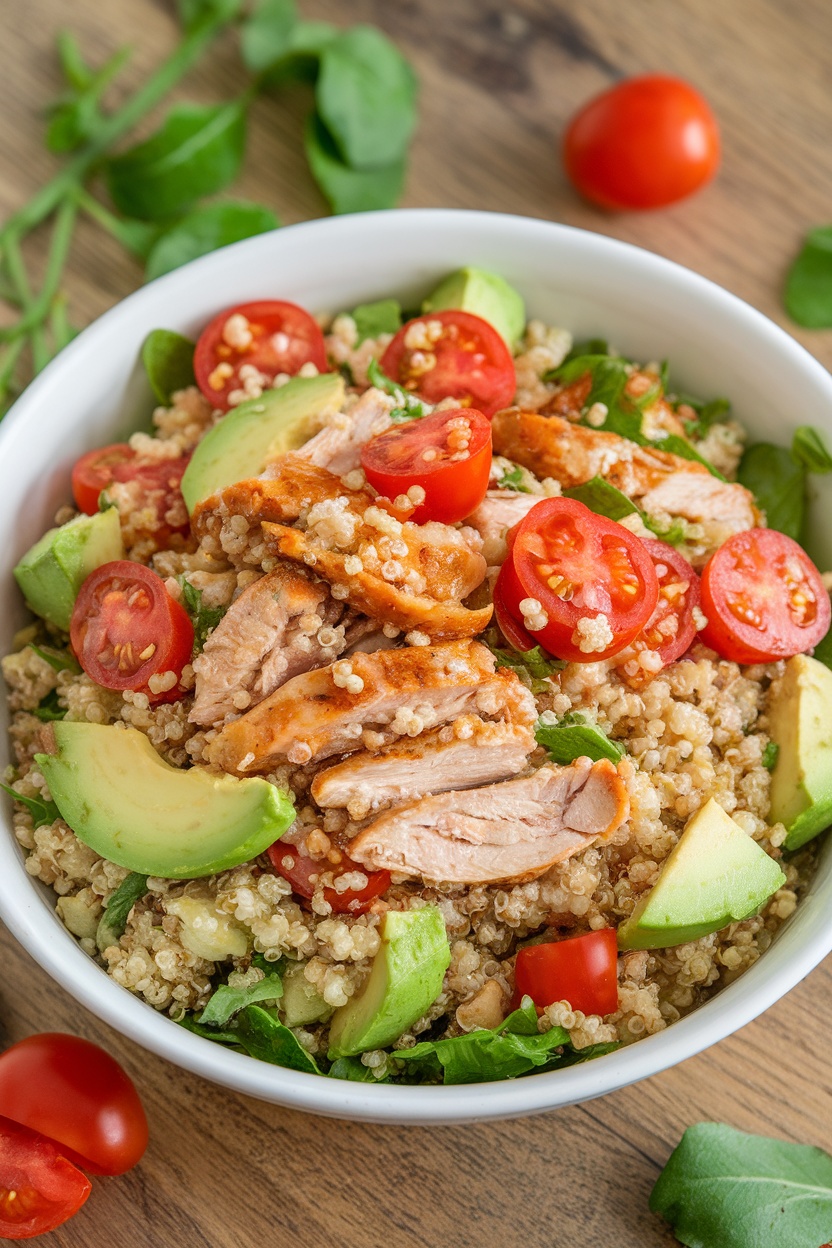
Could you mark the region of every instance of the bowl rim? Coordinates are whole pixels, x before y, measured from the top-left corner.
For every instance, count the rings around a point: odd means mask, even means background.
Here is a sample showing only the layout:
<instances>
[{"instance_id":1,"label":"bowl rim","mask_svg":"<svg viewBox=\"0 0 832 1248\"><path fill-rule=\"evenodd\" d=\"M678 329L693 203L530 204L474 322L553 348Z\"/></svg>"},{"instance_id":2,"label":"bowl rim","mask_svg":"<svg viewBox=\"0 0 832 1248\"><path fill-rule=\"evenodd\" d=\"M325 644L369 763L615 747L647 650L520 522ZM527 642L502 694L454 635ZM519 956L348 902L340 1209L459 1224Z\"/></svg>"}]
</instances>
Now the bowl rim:
<instances>
[{"instance_id":1,"label":"bowl rim","mask_svg":"<svg viewBox=\"0 0 832 1248\"><path fill-rule=\"evenodd\" d=\"M419 1124L442 1124L522 1116L588 1100L660 1072L716 1043L757 1017L804 978L832 949L832 924L819 924L804 938L797 955L766 976L754 976L754 967L703 1005L667 1029L610 1054L567 1069L494 1083L429 1087L356 1083L297 1072L234 1053L187 1031L118 984L82 951L24 870L22 857L5 811L0 821L8 835L0 837L0 916L23 947L63 987L95 1015L146 1049L214 1082L252 1096L321 1115L367 1121ZM387 228L393 219L405 238L409 230L458 230L462 255L467 231L477 228L508 237L522 231L545 246L553 241L595 249L595 256L625 257L642 271L697 293L745 323L764 349L790 356L795 367L809 374L832 403L832 378L817 360L782 328L734 294L692 270L635 245L608 236L536 218L460 209L400 209L307 221L236 243L196 260L136 290L93 321L26 389L0 424L0 455L49 393L87 356L92 365L99 336L122 323L127 327L138 310L157 304L162 293L187 281L197 268L222 275L238 257L281 246L306 246L324 235L345 240L370 228ZM32 887L17 889L22 876Z\"/></svg>"}]
</instances>

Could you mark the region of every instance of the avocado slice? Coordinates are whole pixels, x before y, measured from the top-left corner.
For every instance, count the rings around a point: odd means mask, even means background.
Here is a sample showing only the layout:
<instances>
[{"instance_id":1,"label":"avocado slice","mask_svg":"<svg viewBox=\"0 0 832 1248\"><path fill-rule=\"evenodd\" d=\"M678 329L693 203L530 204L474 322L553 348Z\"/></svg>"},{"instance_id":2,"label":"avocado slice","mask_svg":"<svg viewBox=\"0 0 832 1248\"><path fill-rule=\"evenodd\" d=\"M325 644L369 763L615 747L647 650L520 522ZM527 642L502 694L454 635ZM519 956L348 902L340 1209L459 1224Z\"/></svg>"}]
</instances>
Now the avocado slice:
<instances>
[{"instance_id":1,"label":"avocado slice","mask_svg":"<svg viewBox=\"0 0 832 1248\"><path fill-rule=\"evenodd\" d=\"M211 875L255 858L285 832L296 816L291 799L261 777L239 779L198 768L176 769L161 758L144 734L137 730L61 720L53 725L55 752L35 755L61 815L79 838L104 858L141 874L177 879Z\"/></svg>"},{"instance_id":2,"label":"avocado slice","mask_svg":"<svg viewBox=\"0 0 832 1248\"><path fill-rule=\"evenodd\" d=\"M81 515L60 527L49 530L22 558L14 570L14 575L32 611L64 631L68 631L75 600L83 582L90 573L103 564L124 558L119 513L116 507L91 515Z\"/></svg>"},{"instance_id":3,"label":"avocado slice","mask_svg":"<svg viewBox=\"0 0 832 1248\"><path fill-rule=\"evenodd\" d=\"M771 780L770 799L770 821L783 823L788 832L785 848L795 850L832 824L832 671L816 659L801 653L789 659L783 676L772 684L769 705L769 733L779 749Z\"/></svg>"},{"instance_id":4,"label":"avocado slice","mask_svg":"<svg viewBox=\"0 0 832 1248\"><path fill-rule=\"evenodd\" d=\"M767 899L785 883L786 878L775 861L731 819L713 797L690 820L677 844L662 867L656 883L618 930L619 947L626 950L664 948L684 943L719 930L732 922L754 915Z\"/></svg>"},{"instance_id":5,"label":"avocado slice","mask_svg":"<svg viewBox=\"0 0 832 1248\"><path fill-rule=\"evenodd\" d=\"M230 410L200 441L182 477L181 489L190 514L199 502L227 486L260 474L268 461L278 455L298 448L316 432L317 419L325 410L337 410L342 405L345 395L345 383L339 373L327 373L309 378L296 377L278 389L271 390Z\"/></svg>"},{"instance_id":6,"label":"avocado slice","mask_svg":"<svg viewBox=\"0 0 832 1248\"><path fill-rule=\"evenodd\" d=\"M335 1012L330 1032L329 1059L350 1056L386 1046L398 1038L429 1009L441 991L445 972L450 962L450 949L445 925L440 912L434 905L415 910L386 912L380 927L381 946L374 959L369 977L362 991L352 1000Z\"/></svg>"},{"instance_id":7,"label":"avocado slice","mask_svg":"<svg viewBox=\"0 0 832 1248\"><path fill-rule=\"evenodd\" d=\"M489 271L469 266L456 271L445 278L423 302L422 311L427 313L449 309L460 309L481 317L488 322L501 334L509 348L513 348L524 332L526 320L525 306L522 296L502 277Z\"/></svg>"},{"instance_id":8,"label":"avocado slice","mask_svg":"<svg viewBox=\"0 0 832 1248\"><path fill-rule=\"evenodd\" d=\"M298 963L291 966L285 973L282 980L283 994L280 1004L280 1010L284 1024L289 1027L300 1027L324 1020L331 1016L333 1010L316 990L312 983L305 977L304 970L305 963Z\"/></svg>"}]
</instances>

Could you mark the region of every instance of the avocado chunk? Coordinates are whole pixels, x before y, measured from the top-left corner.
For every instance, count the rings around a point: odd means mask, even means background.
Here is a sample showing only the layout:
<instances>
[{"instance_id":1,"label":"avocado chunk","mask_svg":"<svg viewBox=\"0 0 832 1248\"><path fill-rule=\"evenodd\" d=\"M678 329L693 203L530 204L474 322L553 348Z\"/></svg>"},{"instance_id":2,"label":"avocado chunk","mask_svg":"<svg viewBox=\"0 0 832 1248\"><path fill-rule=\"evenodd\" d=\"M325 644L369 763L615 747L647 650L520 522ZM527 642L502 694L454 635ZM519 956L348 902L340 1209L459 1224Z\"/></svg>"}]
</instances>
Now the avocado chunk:
<instances>
[{"instance_id":1,"label":"avocado chunk","mask_svg":"<svg viewBox=\"0 0 832 1248\"><path fill-rule=\"evenodd\" d=\"M481 317L488 322L501 334L509 348L513 348L523 334L526 318L524 301L520 294L500 276L485 270L469 266L456 271L445 278L423 302L422 311L427 313L449 309L460 309Z\"/></svg>"},{"instance_id":2,"label":"avocado chunk","mask_svg":"<svg viewBox=\"0 0 832 1248\"><path fill-rule=\"evenodd\" d=\"M771 780L769 821L783 823L788 833L784 848L795 850L832 824L832 672L823 664L803 653L788 659L783 676L772 684L769 705L769 733L779 748Z\"/></svg>"},{"instance_id":3,"label":"avocado chunk","mask_svg":"<svg viewBox=\"0 0 832 1248\"><path fill-rule=\"evenodd\" d=\"M289 1027L300 1027L327 1019L334 1012L304 974L305 963L299 963L292 966L285 973L282 980L283 994L280 1004L280 1009L284 1024Z\"/></svg>"},{"instance_id":4,"label":"avocado chunk","mask_svg":"<svg viewBox=\"0 0 832 1248\"><path fill-rule=\"evenodd\" d=\"M677 844L662 867L655 885L639 903L630 918L618 928L618 946L625 950L669 947L697 939L756 913L767 899L785 883L786 878L775 861L735 823L714 799L710 799L690 820Z\"/></svg>"},{"instance_id":5,"label":"avocado chunk","mask_svg":"<svg viewBox=\"0 0 832 1248\"><path fill-rule=\"evenodd\" d=\"M380 927L381 946L374 959L369 977L362 991L352 1000L335 1012L330 1032L329 1056L332 1060L384 1047L397 1039L429 1009L441 991L445 972L450 962L450 948L443 919L437 907L427 906L417 910L387 911Z\"/></svg>"},{"instance_id":6,"label":"avocado chunk","mask_svg":"<svg viewBox=\"0 0 832 1248\"><path fill-rule=\"evenodd\" d=\"M58 528L51 529L24 555L14 570L14 576L32 611L64 631L68 631L75 600L82 584L89 574L102 564L124 558L119 513L114 507L90 516L81 515Z\"/></svg>"},{"instance_id":7,"label":"avocado chunk","mask_svg":"<svg viewBox=\"0 0 832 1248\"><path fill-rule=\"evenodd\" d=\"M198 503L225 487L260 474L268 461L278 455L298 448L317 431L318 419L326 410L339 410L345 395L344 379L338 374L327 373L311 378L297 377L277 389L271 390L230 410L200 441L182 478L181 489L190 514Z\"/></svg>"},{"instance_id":8,"label":"avocado chunk","mask_svg":"<svg viewBox=\"0 0 832 1248\"><path fill-rule=\"evenodd\" d=\"M283 835L296 816L291 799L261 777L239 778L212 774L201 768L177 769L162 759L144 734L136 730L77 722L59 721L53 725L55 752L35 756L61 815L78 837L104 858L141 874L174 879L207 876L253 859Z\"/></svg>"}]
</instances>

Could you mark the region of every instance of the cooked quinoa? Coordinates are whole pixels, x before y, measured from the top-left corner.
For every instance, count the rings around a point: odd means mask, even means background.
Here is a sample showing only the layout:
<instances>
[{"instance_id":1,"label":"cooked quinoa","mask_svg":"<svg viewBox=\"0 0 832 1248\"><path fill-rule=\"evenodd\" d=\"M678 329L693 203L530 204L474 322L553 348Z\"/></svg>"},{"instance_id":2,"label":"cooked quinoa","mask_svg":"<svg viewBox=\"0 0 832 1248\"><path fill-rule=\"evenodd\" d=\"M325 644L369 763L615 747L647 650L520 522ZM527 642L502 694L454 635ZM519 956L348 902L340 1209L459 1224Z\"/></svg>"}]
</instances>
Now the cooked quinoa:
<instances>
[{"instance_id":1,"label":"cooked quinoa","mask_svg":"<svg viewBox=\"0 0 832 1248\"><path fill-rule=\"evenodd\" d=\"M379 926L386 910L438 906L446 926L452 956L441 993L428 1012L395 1042L392 1054L373 1050L360 1058L378 1079L396 1072L395 1051L411 1048L424 1035L451 1037L501 1023L514 992L514 963L519 943L543 934L555 939L620 925L654 881L691 817L712 797L781 866L787 880L757 915L675 948L627 951L618 958L619 1008L605 1017L582 1014L563 1001L544 1008L539 1027L564 1027L575 1050L613 1042L626 1044L667 1027L728 984L760 958L791 913L813 874L813 847L783 858L784 826L768 823L770 772L764 764L769 690L783 663L741 667L695 641L685 657L658 671L651 651L594 662L613 637L604 615L582 622L573 640L587 659L553 672L534 695L535 713L546 724L578 711L626 750L620 769L631 813L606 842L593 844L523 883L437 885L399 875L365 914L332 913L324 891L338 883L326 869L330 850L343 846L365 825L368 803L321 809L309 791L320 767L296 751L265 775L295 800L297 818L282 842L299 846L322 864L313 896L303 902L264 856L215 876L185 881L150 878L118 941L100 949L95 937L107 902L129 873L85 846L61 818L35 829L28 809L18 805L12 823L30 875L54 890L58 915L83 948L114 980L175 1019L204 1007L219 982L245 987L264 977L264 963L302 964L304 978L330 1010L340 1008L362 990L380 943ZM108 691L70 668L58 672L31 644L64 651L66 637L39 621L20 634L18 648L1 662L9 693L14 764L6 778L23 797L50 799L33 755L43 748L43 721L34 714L46 698L54 696L67 721L134 727L172 766L218 768L210 753L219 725L201 726L189 719L196 677L193 665L155 677L148 692ZM255 520L223 514L196 540L188 535L184 501L160 515L134 483L109 486L109 500L118 508L127 556L154 569L178 602L187 583L201 593L204 608L228 608L281 563ZM187 456L221 416L194 386L154 412L155 435L135 434L130 445L141 456L161 460ZM515 356L518 406L536 412L558 396L559 386L544 376L562 363L573 345L569 331L531 320ZM391 334L358 342L355 319L341 314L328 326L328 359L351 379L345 410L348 415L369 383L367 369L386 350ZM327 647L336 686L357 695L364 684L345 654L351 617L329 623L312 614L306 635ZM324 548L345 550L358 523L344 501L311 508L302 522ZM696 448L730 479L735 475L745 436L736 422L715 423ZM560 494L560 482L494 455L492 489L510 473L533 500ZM398 522L378 511L378 547L387 542L383 575L392 584L403 584ZM505 530L479 544L491 569L481 590L486 602L505 551ZM293 1029L309 1054L326 1055L329 1023L326 1019ZM386 644L426 647L432 638L416 627L405 633L388 622L383 629ZM687 551L703 549L703 527L685 516L665 515L681 524ZM253 705L250 679L233 692L227 724ZM534 634L548 622L539 600L520 603L527 629ZM244 401L281 382L252 374L234 402ZM345 490L365 488L360 468L342 477ZM351 552L343 564L349 577L362 573L362 557ZM402 739L417 738L424 725L400 721ZM154 704L153 697L179 684L182 697ZM538 745L527 767L546 763L547 752ZM323 427L338 428L345 411L325 416ZM348 587L332 583L331 600L346 600ZM635 515L626 527L648 533ZM228 332L245 333L244 318ZM57 523L76 513L64 507Z\"/></svg>"}]
</instances>

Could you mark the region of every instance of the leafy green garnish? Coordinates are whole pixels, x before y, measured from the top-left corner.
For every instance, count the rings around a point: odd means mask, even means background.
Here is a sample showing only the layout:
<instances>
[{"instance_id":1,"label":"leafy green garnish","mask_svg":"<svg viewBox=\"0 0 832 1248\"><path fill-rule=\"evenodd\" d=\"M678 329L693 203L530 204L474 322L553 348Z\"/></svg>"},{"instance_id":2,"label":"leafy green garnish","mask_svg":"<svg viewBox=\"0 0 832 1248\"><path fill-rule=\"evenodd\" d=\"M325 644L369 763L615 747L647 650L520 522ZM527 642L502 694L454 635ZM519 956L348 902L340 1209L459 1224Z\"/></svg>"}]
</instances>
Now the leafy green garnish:
<instances>
[{"instance_id":1,"label":"leafy green garnish","mask_svg":"<svg viewBox=\"0 0 832 1248\"><path fill-rule=\"evenodd\" d=\"M357 306L351 313L358 332L356 345L360 345L364 340L377 338L382 333L396 333L402 324L401 307L398 300L388 298Z\"/></svg>"},{"instance_id":2,"label":"leafy green garnish","mask_svg":"<svg viewBox=\"0 0 832 1248\"><path fill-rule=\"evenodd\" d=\"M244 201L225 201L211 203L193 210L160 236L149 252L145 271L146 280L151 280L171 271L192 260L231 244L279 228L280 222L271 210L255 203Z\"/></svg>"},{"instance_id":3,"label":"leafy green garnish","mask_svg":"<svg viewBox=\"0 0 832 1248\"><path fill-rule=\"evenodd\" d=\"M567 666L564 661L551 658L541 647L537 646L526 652L503 649L494 644L495 632L490 639L488 635L483 639L495 657L497 667L507 668L515 672L524 684L535 694L551 691L549 678Z\"/></svg>"},{"instance_id":4,"label":"leafy green garnish","mask_svg":"<svg viewBox=\"0 0 832 1248\"><path fill-rule=\"evenodd\" d=\"M515 465L513 469L504 471L502 475L495 483L496 488L501 489L506 489L524 493L532 493L531 489L525 484L526 476L526 471L519 465Z\"/></svg>"},{"instance_id":5,"label":"leafy green garnish","mask_svg":"<svg viewBox=\"0 0 832 1248\"><path fill-rule=\"evenodd\" d=\"M29 643L30 648L43 660L49 664L55 672L67 670L77 674L81 671L80 666L69 651L63 651L47 650L33 643Z\"/></svg>"},{"instance_id":6,"label":"leafy green garnish","mask_svg":"<svg viewBox=\"0 0 832 1248\"><path fill-rule=\"evenodd\" d=\"M187 1030L206 1039L219 1043L242 1048L240 1040L236 1031L231 1029L222 1030L207 1026L203 1026L197 1019L196 1015L187 1013L177 1020L178 1024Z\"/></svg>"},{"instance_id":7,"label":"leafy green garnish","mask_svg":"<svg viewBox=\"0 0 832 1248\"><path fill-rule=\"evenodd\" d=\"M597 338L590 338L574 342L572 347L562 361L561 366L569 363L574 359L587 356L609 355L609 345L607 339Z\"/></svg>"},{"instance_id":8,"label":"leafy green garnish","mask_svg":"<svg viewBox=\"0 0 832 1248\"><path fill-rule=\"evenodd\" d=\"M797 460L789 449L766 443L754 443L745 450L738 468L738 479L755 497L759 506L765 513L769 527L778 530L800 542L803 529L806 494L806 472L804 464Z\"/></svg>"},{"instance_id":9,"label":"leafy green garnish","mask_svg":"<svg viewBox=\"0 0 832 1248\"><path fill-rule=\"evenodd\" d=\"M535 729L535 737L538 743L547 749L552 761L561 765L569 764L577 758L585 756L593 760L608 759L617 764L626 752L622 744L609 738L599 726L591 723L580 712L570 712L554 725L538 722Z\"/></svg>"},{"instance_id":10,"label":"leafy green garnish","mask_svg":"<svg viewBox=\"0 0 832 1248\"><path fill-rule=\"evenodd\" d=\"M773 741L769 741L764 748L761 758L762 765L768 770L772 771L776 764L780 748L778 744Z\"/></svg>"},{"instance_id":11,"label":"leafy green garnish","mask_svg":"<svg viewBox=\"0 0 832 1248\"><path fill-rule=\"evenodd\" d=\"M217 625L223 617L227 609L226 607L209 608L202 605L202 591L187 581L186 574L182 574L177 578L182 589L182 602L190 617L194 627L194 644L195 652L201 651L209 634Z\"/></svg>"},{"instance_id":12,"label":"leafy green garnish","mask_svg":"<svg viewBox=\"0 0 832 1248\"><path fill-rule=\"evenodd\" d=\"M615 521L620 521L629 514L638 514L645 526L658 538L672 545L676 545L684 541L686 529L684 521L675 519L667 529L662 528L621 491L600 477L596 476L587 482L565 491L564 496L583 502L592 511Z\"/></svg>"},{"instance_id":13,"label":"leafy green garnish","mask_svg":"<svg viewBox=\"0 0 832 1248\"><path fill-rule=\"evenodd\" d=\"M57 690L52 690L41 699L39 704L32 712L41 722L51 722L61 720L66 717L66 708L60 705Z\"/></svg>"},{"instance_id":14,"label":"leafy green garnish","mask_svg":"<svg viewBox=\"0 0 832 1248\"><path fill-rule=\"evenodd\" d=\"M116 207L125 214L144 220L164 220L189 211L201 197L222 191L238 175L244 154L246 127L246 102L239 100L224 104L207 106L182 103L173 106L160 129L145 141L109 160L106 169L109 190Z\"/></svg>"},{"instance_id":15,"label":"leafy green garnish","mask_svg":"<svg viewBox=\"0 0 832 1248\"><path fill-rule=\"evenodd\" d=\"M392 1081L388 1078L376 1079L369 1067L363 1064L359 1057L343 1057L335 1060L327 1072L329 1077L368 1083L388 1083Z\"/></svg>"},{"instance_id":16,"label":"leafy green garnish","mask_svg":"<svg viewBox=\"0 0 832 1248\"><path fill-rule=\"evenodd\" d=\"M800 252L789 270L785 291L785 305L787 311L794 321L807 328L832 328L832 226L824 226L812 230L807 234Z\"/></svg>"},{"instance_id":17,"label":"leafy green garnish","mask_svg":"<svg viewBox=\"0 0 832 1248\"><path fill-rule=\"evenodd\" d=\"M249 1005L262 1001L271 1001L280 998L283 993L281 977L277 974L272 973L255 983L246 987L232 987L227 984L221 985L212 995L199 1018L200 1024L223 1028L233 1016Z\"/></svg>"},{"instance_id":18,"label":"leafy green garnish","mask_svg":"<svg viewBox=\"0 0 832 1248\"><path fill-rule=\"evenodd\" d=\"M354 169L341 159L332 137L317 114L312 114L307 121L304 133L305 151L310 168L323 194L336 214L376 210L388 207L398 199L403 188L405 173L405 160L404 156L386 165L373 169Z\"/></svg>"},{"instance_id":19,"label":"leafy green garnish","mask_svg":"<svg viewBox=\"0 0 832 1248\"><path fill-rule=\"evenodd\" d=\"M279 1021L275 1015L257 1005L249 1005L238 1015L235 1031L239 1043L252 1057L291 1069L316 1074L322 1073L315 1060L301 1044L292 1030Z\"/></svg>"},{"instance_id":20,"label":"leafy green garnish","mask_svg":"<svg viewBox=\"0 0 832 1248\"><path fill-rule=\"evenodd\" d=\"M0 782L0 788L16 801L26 807L33 819L33 825L35 829L53 823L60 815L60 811L54 802L22 795L7 784Z\"/></svg>"},{"instance_id":21,"label":"leafy green garnish","mask_svg":"<svg viewBox=\"0 0 832 1248\"><path fill-rule=\"evenodd\" d=\"M105 909L103 919L106 923L108 931L116 942L123 933L130 913L134 906L147 892L147 875L132 871L122 882L111 896Z\"/></svg>"},{"instance_id":22,"label":"leafy green garnish","mask_svg":"<svg viewBox=\"0 0 832 1248\"><path fill-rule=\"evenodd\" d=\"M678 411L678 407L683 404L693 409L696 414L696 420L688 420L684 422L686 432L689 437L697 439L703 439L714 424L722 420L730 412L731 406L730 401L725 398L718 398L705 402L687 394L678 394L675 399L674 410Z\"/></svg>"},{"instance_id":23,"label":"leafy green garnish","mask_svg":"<svg viewBox=\"0 0 832 1248\"><path fill-rule=\"evenodd\" d=\"M142 344L141 357L151 388L160 403L168 406L174 393L196 383L193 365L195 346L193 341L171 330L158 329L150 332Z\"/></svg>"},{"instance_id":24,"label":"leafy green garnish","mask_svg":"<svg viewBox=\"0 0 832 1248\"><path fill-rule=\"evenodd\" d=\"M395 381L384 373L377 361L373 358L370 362L367 369L368 379L371 385L390 395L396 400L397 406L390 412L391 422L398 423L408 420L421 418L426 415L428 410L425 404L414 395L402 387Z\"/></svg>"},{"instance_id":25,"label":"leafy green garnish","mask_svg":"<svg viewBox=\"0 0 832 1248\"><path fill-rule=\"evenodd\" d=\"M813 426L800 426L795 430L792 443L792 454L796 460L804 465L807 471L822 475L832 472L832 456L826 446L819 432Z\"/></svg>"},{"instance_id":26,"label":"leafy green garnish","mask_svg":"<svg viewBox=\"0 0 832 1248\"><path fill-rule=\"evenodd\" d=\"M832 1157L820 1149L744 1133L722 1123L701 1123L688 1128L664 1168L650 1196L650 1209L669 1221L678 1240L692 1248L784 1248L823 1248L832 1234Z\"/></svg>"}]
</instances>

